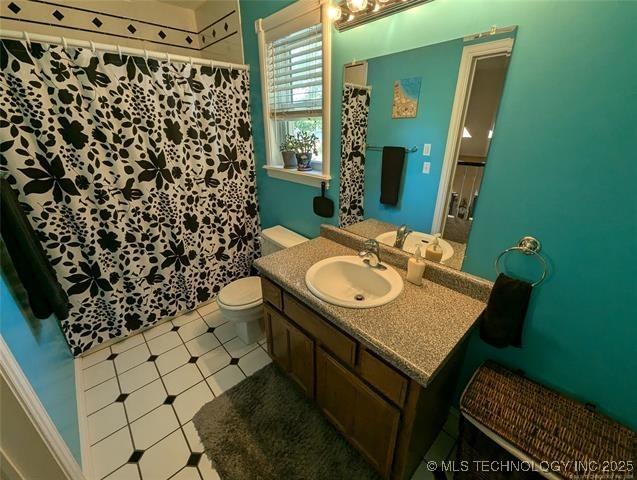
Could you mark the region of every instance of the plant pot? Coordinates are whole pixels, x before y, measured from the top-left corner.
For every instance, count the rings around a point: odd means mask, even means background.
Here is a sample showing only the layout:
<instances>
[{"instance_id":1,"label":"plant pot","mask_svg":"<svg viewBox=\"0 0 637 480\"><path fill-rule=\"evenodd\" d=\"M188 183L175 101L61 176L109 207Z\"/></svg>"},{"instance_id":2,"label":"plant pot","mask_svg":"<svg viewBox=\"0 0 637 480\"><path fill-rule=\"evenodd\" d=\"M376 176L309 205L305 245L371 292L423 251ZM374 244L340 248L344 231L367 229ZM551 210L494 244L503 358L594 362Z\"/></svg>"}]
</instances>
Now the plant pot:
<instances>
[{"instance_id":1,"label":"plant pot","mask_svg":"<svg viewBox=\"0 0 637 480\"><path fill-rule=\"evenodd\" d=\"M297 170L302 171L312 170L311 164L312 154L311 152L307 153L298 153L297 156Z\"/></svg>"},{"instance_id":2,"label":"plant pot","mask_svg":"<svg viewBox=\"0 0 637 480\"><path fill-rule=\"evenodd\" d=\"M285 170L286 169L291 169L296 167L297 165L297 160L296 153L293 151L283 151L281 152L282 156Z\"/></svg>"}]
</instances>

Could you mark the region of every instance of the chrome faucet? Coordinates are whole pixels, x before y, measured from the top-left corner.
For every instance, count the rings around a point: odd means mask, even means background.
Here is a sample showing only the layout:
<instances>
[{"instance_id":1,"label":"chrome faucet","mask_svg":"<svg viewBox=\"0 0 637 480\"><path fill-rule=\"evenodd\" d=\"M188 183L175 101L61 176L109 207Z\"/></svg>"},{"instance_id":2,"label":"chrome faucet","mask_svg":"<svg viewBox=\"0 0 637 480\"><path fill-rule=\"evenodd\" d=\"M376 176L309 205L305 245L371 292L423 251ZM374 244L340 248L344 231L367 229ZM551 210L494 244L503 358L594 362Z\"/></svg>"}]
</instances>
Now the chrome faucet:
<instances>
[{"instance_id":1,"label":"chrome faucet","mask_svg":"<svg viewBox=\"0 0 637 480\"><path fill-rule=\"evenodd\" d=\"M368 239L363 246L363 250L358 253L359 257L363 258L363 262L370 266L372 268L376 268L381 270L385 270L386 268L381 262L380 258L379 243L374 239Z\"/></svg>"},{"instance_id":2,"label":"chrome faucet","mask_svg":"<svg viewBox=\"0 0 637 480\"><path fill-rule=\"evenodd\" d=\"M394 247L401 249L403 248L404 244L405 241L407 237L412 231L405 223L398 228L396 235L396 239L394 245Z\"/></svg>"}]
</instances>

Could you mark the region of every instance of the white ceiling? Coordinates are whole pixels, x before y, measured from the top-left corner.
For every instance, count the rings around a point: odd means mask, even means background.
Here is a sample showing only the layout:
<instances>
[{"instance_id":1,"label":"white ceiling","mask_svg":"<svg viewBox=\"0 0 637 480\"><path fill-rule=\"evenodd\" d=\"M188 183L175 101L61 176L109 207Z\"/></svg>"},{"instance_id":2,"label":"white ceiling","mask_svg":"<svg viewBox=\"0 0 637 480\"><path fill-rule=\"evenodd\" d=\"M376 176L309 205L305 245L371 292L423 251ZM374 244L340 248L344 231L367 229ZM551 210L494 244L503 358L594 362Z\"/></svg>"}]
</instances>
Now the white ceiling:
<instances>
[{"instance_id":1,"label":"white ceiling","mask_svg":"<svg viewBox=\"0 0 637 480\"><path fill-rule=\"evenodd\" d=\"M160 2L169 4L180 7L189 9L194 10L206 3L209 0L159 0Z\"/></svg>"}]
</instances>

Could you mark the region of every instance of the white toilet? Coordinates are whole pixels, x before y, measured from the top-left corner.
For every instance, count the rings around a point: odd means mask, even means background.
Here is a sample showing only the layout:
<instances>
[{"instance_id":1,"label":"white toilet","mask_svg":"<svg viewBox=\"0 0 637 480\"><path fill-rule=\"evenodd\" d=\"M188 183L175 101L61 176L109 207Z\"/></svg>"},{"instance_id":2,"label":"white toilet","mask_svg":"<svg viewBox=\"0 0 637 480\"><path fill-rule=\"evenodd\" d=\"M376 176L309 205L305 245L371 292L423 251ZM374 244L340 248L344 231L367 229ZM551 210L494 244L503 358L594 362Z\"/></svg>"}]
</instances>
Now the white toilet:
<instances>
[{"instance_id":1,"label":"white toilet","mask_svg":"<svg viewBox=\"0 0 637 480\"><path fill-rule=\"evenodd\" d=\"M236 333L245 344L251 344L263 337L263 328L261 320L263 315L260 277L253 276L234 281L224 287L220 292L217 298L217 303L224 318L235 325ZM265 256L275 252L304 242L308 239L282 226L278 225L263 230L261 235L262 245L262 255Z\"/></svg>"}]
</instances>

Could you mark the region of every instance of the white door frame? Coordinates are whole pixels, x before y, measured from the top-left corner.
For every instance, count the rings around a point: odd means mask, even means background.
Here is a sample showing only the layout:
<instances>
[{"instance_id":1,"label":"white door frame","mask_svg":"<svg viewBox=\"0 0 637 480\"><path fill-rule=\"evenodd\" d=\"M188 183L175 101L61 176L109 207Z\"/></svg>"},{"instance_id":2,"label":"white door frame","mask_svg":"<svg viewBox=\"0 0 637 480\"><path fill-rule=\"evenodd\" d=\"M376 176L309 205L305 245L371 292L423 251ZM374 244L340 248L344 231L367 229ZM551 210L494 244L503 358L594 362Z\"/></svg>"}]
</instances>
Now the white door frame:
<instances>
[{"instance_id":1,"label":"white door frame","mask_svg":"<svg viewBox=\"0 0 637 480\"><path fill-rule=\"evenodd\" d=\"M30 383L1 335L0 337L0 373L37 431L64 473L71 480L86 480L84 473L55 426Z\"/></svg>"},{"instance_id":2,"label":"white door frame","mask_svg":"<svg viewBox=\"0 0 637 480\"><path fill-rule=\"evenodd\" d=\"M514 41L513 37L466 46L463 48L451 117L436 204L430 233L442 233L445 225L447 205L451 191L451 183L454 178L462 135L462 129L465 119L472 87L476 61L480 58L511 53Z\"/></svg>"}]
</instances>

